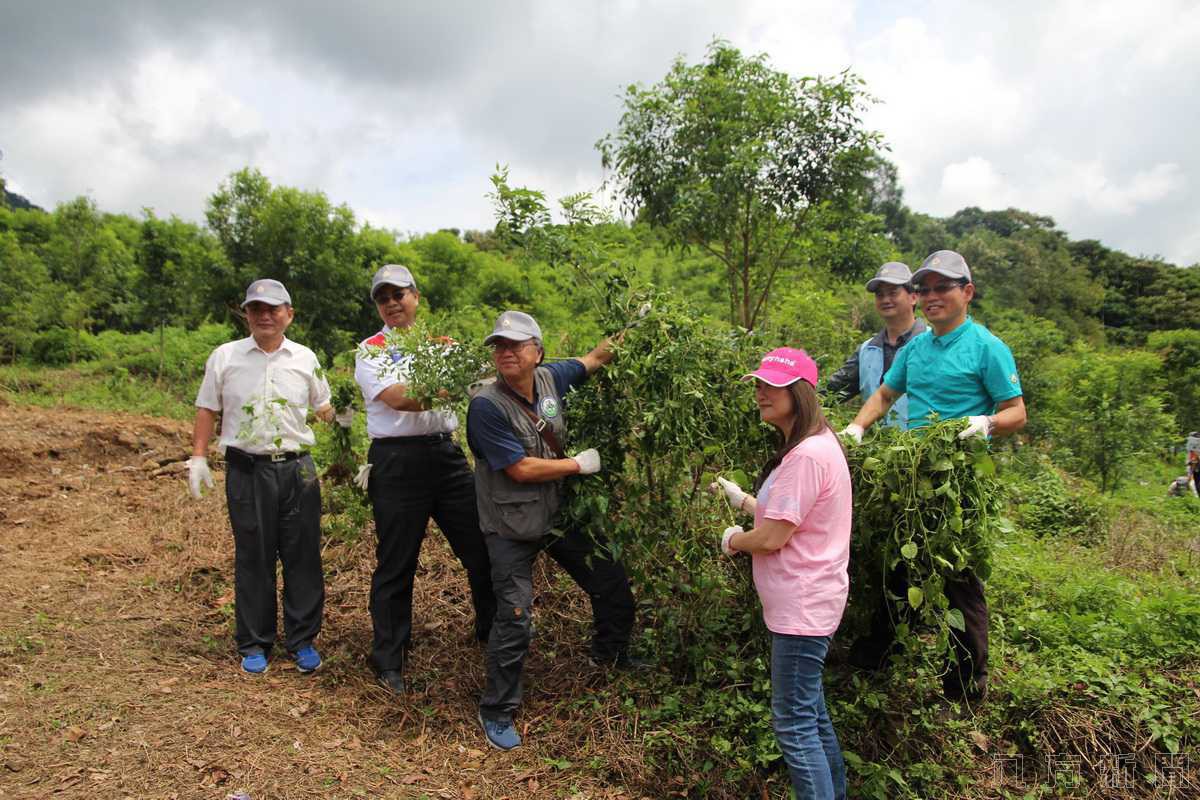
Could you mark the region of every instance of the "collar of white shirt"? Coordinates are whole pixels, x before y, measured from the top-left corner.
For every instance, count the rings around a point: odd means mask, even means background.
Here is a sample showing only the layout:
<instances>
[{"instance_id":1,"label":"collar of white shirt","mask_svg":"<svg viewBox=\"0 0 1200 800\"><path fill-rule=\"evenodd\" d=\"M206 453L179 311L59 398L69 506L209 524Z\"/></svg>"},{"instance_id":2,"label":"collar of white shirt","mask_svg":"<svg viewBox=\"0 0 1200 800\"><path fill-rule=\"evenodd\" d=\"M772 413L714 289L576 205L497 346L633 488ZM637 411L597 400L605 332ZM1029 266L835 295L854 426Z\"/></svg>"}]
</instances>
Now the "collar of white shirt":
<instances>
[{"instance_id":1,"label":"collar of white shirt","mask_svg":"<svg viewBox=\"0 0 1200 800\"><path fill-rule=\"evenodd\" d=\"M247 344L245 352L248 353L254 350L257 350L269 356L276 352L285 351L291 354L294 352L293 347L294 343L285 336L278 349L269 353L261 349L254 338L251 336L246 338Z\"/></svg>"}]
</instances>

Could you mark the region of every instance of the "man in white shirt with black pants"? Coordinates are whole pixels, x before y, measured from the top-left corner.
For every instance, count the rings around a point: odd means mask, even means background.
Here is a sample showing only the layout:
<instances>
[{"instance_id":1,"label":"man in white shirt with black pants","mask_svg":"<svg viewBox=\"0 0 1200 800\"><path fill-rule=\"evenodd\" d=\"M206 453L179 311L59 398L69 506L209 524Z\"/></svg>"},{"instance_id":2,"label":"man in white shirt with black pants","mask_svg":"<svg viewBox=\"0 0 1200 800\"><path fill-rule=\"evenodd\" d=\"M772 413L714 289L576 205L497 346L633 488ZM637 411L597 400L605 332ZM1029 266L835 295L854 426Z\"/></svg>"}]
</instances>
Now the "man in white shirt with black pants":
<instances>
[{"instance_id":1,"label":"man in white shirt with black pants","mask_svg":"<svg viewBox=\"0 0 1200 800\"><path fill-rule=\"evenodd\" d=\"M412 273L403 265L383 265L373 277L371 295L384 326L380 332L361 343L356 360L355 376L364 396L370 445L367 489L373 508L377 536L376 567L372 578L370 606L374 635L371 660L382 684L396 693L404 692L404 671L412 630L412 598L419 553L431 515L467 572L475 618L474 637L480 642L487 642L496 608L487 549L480 528L472 473L461 448L451 438L459 423L453 411L431 410L407 395L405 354L387 348L386 337L391 330L412 327L420 298Z\"/></svg>"},{"instance_id":2,"label":"man in white shirt with black pants","mask_svg":"<svg viewBox=\"0 0 1200 800\"><path fill-rule=\"evenodd\" d=\"M314 352L283 335L295 316L289 293L279 281L265 279L251 283L242 304L252 336L220 346L210 355L196 402L192 457L189 462L189 488L194 498L213 483L206 456L219 414L221 418L219 446L224 450L227 467L225 490L235 545L235 636L244 672L265 673L276 634L276 558L282 562L285 646L302 674L312 672L322 663L313 643L321 628L324 592L320 547L321 494L315 467L307 451L316 441L306 419L310 409L327 422L333 419L329 388Z\"/></svg>"}]
</instances>

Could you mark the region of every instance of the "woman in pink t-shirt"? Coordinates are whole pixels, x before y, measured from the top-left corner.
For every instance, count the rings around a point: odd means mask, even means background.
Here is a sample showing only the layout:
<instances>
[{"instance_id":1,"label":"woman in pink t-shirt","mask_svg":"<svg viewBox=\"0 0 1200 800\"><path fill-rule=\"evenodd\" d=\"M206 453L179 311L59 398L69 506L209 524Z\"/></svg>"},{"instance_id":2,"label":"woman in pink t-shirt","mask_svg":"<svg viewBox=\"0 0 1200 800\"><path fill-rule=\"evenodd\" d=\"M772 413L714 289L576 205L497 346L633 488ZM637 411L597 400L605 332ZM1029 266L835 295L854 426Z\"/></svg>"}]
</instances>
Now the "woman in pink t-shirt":
<instances>
[{"instance_id":1,"label":"woman in pink t-shirt","mask_svg":"<svg viewBox=\"0 0 1200 800\"><path fill-rule=\"evenodd\" d=\"M764 620L772 635L772 721L797 798L843 798L847 795L844 762L826 706L822 682L823 662L846 605L852 504L850 474L843 447L824 416L816 395L817 366L803 350L782 347L766 354L757 370L742 379L756 378L756 400L762 420L779 429L782 443L763 469L757 482L757 498L746 494L732 482L718 479L731 505L755 516L753 530L731 527L723 533L722 548L725 554L752 553L755 585L763 606Z\"/></svg>"}]
</instances>

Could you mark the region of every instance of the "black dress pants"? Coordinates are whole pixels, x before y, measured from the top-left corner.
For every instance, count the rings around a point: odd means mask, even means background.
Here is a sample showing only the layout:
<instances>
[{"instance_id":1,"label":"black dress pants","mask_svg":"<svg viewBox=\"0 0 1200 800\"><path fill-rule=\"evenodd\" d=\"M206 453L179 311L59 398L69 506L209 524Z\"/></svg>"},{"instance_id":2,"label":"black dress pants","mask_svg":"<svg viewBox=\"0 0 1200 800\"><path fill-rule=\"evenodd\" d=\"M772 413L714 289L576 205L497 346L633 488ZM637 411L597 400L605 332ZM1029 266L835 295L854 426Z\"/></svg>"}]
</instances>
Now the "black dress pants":
<instances>
[{"instance_id":1,"label":"black dress pants","mask_svg":"<svg viewBox=\"0 0 1200 800\"><path fill-rule=\"evenodd\" d=\"M627 652L635 615L635 605L627 575L622 564L599 550L590 536L571 530L562 537L546 536L534 541L517 541L490 534L486 536L498 606L488 645L486 664L486 686L480 704L480 715L491 720L509 720L520 705L522 671L530 640L530 614L532 603L532 564L544 548L589 596L593 615L592 655L599 661L608 662Z\"/></svg>"},{"instance_id":2,"label":"black dress pants","mask_svg":"<svg viewBox=\"0 0 1200 800\"><path fill-rule=\"evenodd\" d=\"M373 440L367 457L371 467L368 493L372 502L377 535L376 566L371 583L370 606L374 635L372 661L377 671L402 670L412 631L412 598L419 551L432 515L467 573L475 615L475 636L486 642L495 610L488 555L479 526L474 489L474 479L461 449L446 435Z\"/></svg>"},{"instance_id":3,"label":"black dress pants","mask_svg":"<svg viewBox=\"0 0 1200 800\"><path fill-rule=\"evenodd\" d=\"M239 652L245 656L259 649L269 656L277 632L276 561L282 561L283 589L283 613L286 649L293 653L313 641L320 631L323 611L324 587L320 545L321 494L315 467L309 455L282 462L256 461L227 451L226 497L235 544L235 638Z\"/></svg>"}]
</instances>

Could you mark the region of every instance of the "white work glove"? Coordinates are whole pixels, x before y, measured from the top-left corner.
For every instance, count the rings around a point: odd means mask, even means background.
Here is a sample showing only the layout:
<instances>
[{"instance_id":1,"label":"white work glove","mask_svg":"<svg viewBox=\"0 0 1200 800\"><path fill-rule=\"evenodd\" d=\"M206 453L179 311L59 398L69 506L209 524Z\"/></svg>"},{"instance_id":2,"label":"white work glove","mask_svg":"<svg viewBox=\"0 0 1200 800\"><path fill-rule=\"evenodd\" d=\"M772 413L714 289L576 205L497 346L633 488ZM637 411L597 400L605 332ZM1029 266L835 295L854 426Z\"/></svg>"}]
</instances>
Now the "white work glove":
<instances>
[{"instance_id":1,"label":"white work glove","mask_svg":"<svg viewBox=\"0 0 1200 800\"><path fill-rule=\"evenodd\" d=\"M967 416L968 427L957 436L960 440L975 436L986 439L990 434L992 426L990 418L987 415Z\"/></svg>"},{"instance_id":2,"label":"white work glove","mask_svg":"<svg viewBox=\"0 0 1200 800\"><path fill-rule=\"evenodd\" d=\"M361 466L357 472L353 480L354 484L365 493L368 489L369 477L372 465L368 463Z\"/></svg>"},{"instance_id":3,"label":"white work glove","mask_svg":"<svg viewBox=\"0 0 1200 800\"><path fill-rule=\"evenodd\" d=\"M730 540L735 534L745 532L741 526L732 526L725 529L722 536L721 544L721 548L724 554L728 556L735 556L739 552L730 547Z\"/></svg>"},{"instance_id":4,"label":"white work glove","mask_svg":"<svg viewBox=\"0 0 1200 800\"><path fill-rule=\"evenodd\" d=\"M353 406L349 406L336 412L334 418L335 422L341 427L348 430L352 427L355 414Z\"/></svg>"},{"instance_id":5,"label":"white work glove","mask_svg":"<svg viewBox=\"0 0 1200 800\"><path fill-rule=\"evenodd\" d=\"M632 328L638 326L653 309L651 302L648 301L641 304L627 324L625 328Z\"/></svg>"},{"instance_id":6,"label":"white work glove","mask_svg":"<svg viewBox=\"0 0 1200 800\"><path fill-rule=\"evenodd\" d=\"M716 482L709 486L711 492L723 491L728 503L735 509L742 510L745 500L748 495L735 483L729 480L717 476Z\"/></svg>"},{"instance_id":7,"label":"white work glove","mask_svg":"<svg viewBox=\"0 0 1200 800\"><path fill-rule=\"evenodd\" d=\"M579 464L579 474L584 475L589 475L599 472L601 467L601 461L597 449L587 449L571 457Z\"/></svg>"},{"instance_id":8,"label":"white work glove","mask_svg":"<svg viewBox=\"0 0 1200 800\"><path fill-rule=\"evenodd\" d=\"M861 444L864 433L864 428L856 423L850 423L840 432L839 436L848 436L853 439L856 444Z\"/></svg>"},{"instance_id":9,"label":"white work glove","mask_svg":"<svg viewBox=\"0 0 1200 800\"><path fill-rule=\"evenodd\" d=\"M193 498L200 499L202 495L202 487L206 486L211 490L214 486L214 481L205 456L191 456L188 461L188 476L189 492Z\"/></svg>"}]
</instances>

